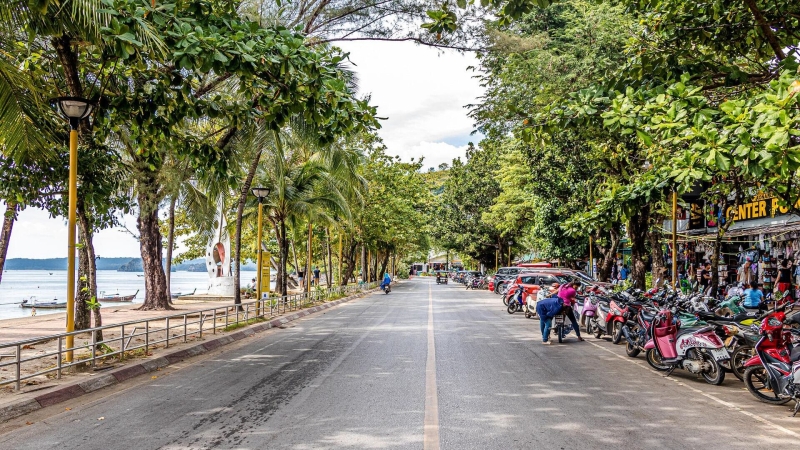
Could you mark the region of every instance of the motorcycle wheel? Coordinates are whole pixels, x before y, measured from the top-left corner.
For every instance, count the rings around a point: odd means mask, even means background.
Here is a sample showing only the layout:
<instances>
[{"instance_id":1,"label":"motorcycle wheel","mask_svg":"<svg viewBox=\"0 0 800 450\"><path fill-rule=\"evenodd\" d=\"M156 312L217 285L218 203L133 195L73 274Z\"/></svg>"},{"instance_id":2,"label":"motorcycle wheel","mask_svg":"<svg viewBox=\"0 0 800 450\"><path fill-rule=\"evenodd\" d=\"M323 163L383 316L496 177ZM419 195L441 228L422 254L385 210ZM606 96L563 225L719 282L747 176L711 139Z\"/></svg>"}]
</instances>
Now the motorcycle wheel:
<instances>
[{"instance_id":1,"label":"motorcycle wheel","mask_svg":"<svg viewBox=\"0 0 800 450\"><path fill-rule=\"evenodd\" d=\"M646 353L646 359L649 365L655 369L659 371L667 371L672 367L661 363L661 356L657 353L655 349L649 349Z\"/></svg>"},{"instance_id":2,"label":"motorcycle wheel","mask_svg":"<svg viewBox=\"0 0 800 450\"><path fill-rule=\"evenodd\" d=\"M559 344L560 343L563 343L563 327L557 327L556 330L557 335Z\"/></svg>"},{"instance_id":3,"label":"motorcycle wheel","mask_svg":"<svg viewBox=\"0 0 800 450\"><path fill-rule=\"evenodd\" d=\"M626 344L626 352L629 357L637 357L640 352L640 349L636 346L630 344L632 343L628 342Z\"/></svg>"},{"instance_id":4,"label":"motorcycle wheel","mask_svg":"<svg viewBox=\"0 0 800 450\"><path fill-rule=\"evenodd\" d=\"M504 295L503 296L503 304L506 306L508 306L509 302L508 297Z\"/></svg>"},{"instance_id":5,"label":"motorcycle wheel","mask_svg":"<svg viewBox=\"0 0 800 450\"><path fill-rule=\"evenodd\" d=\"M526 312L525 315L526 318L531 318L531 317L530 313Z\"/></svg>"},{"instance_id":6,"label":"motorcycle wheel","mask_svg":"<svg viewBox=\"0 0 800 450\"><path fill-rule=\"evenodd\" d=\"M621 341L623 335L622 331L623 325L619 322L615 322L613 326L613 328L612 343L616 345L617 344Z\"/></svg>"},{"instance_id":7,"label":"motorcycle wheel","mask_svg":"<svg viewBox=\"0 0 800 450\"><path fill-rule=\"evenodd\" d=\"M516 305L512 304L509 304L507 310L508 313L510 314L514 314L516 311L517 310Z\"/></svg>"},{"instance_id":8,"label":"motorcycle wheel","mask_svg":"<svg viewBox=\"0 0 800 450\"><path fill-rule=\"evenodd\" d=\"M731 355L730 364L731 371L740 381L744 381L744 374L745 370L744 363L754 354L753 347L747 345L745 346L741 346L736 348Z\"/></svg>"},{"instance_id":9,"label":"motorcycle wheel","mask_svg":"<svg viewBox=\"0 0 800 450\"><path fill-rule=\"evenodd\" d=\"M713 356L713 355L706 353L702 353L702 358L712 366L712 372L703 372L702 375L706 382L712 385L720 385L724 381L725 377L725 372Z\"/></svg>"},{"instance_id":10,"label":"motorcycle wheel","mask_svg":"<svg viewBox=\"0 0 800 450\"><path fill-rule=\"evenodd\" d=\"M507 292L508 288L509 287L505 284L501 284L497 290L499 294L503 295Z\"/></svg>"},{"instance_id":11,"label":"motorcycle wheel","mask_svg":"<svg viewBox=\"0 0 800 450\"><path fill-rule=\"evenodd\" d=\"M592 328L593 334L596 339L600 339L602 337L603 333L603 332L599 326L593 321L592 322Z\"/></svg>"},{"instance_id":12,"label":"motorcycle wheel","mask_svg":"<svg viewBox=\"0 0 800 450\"><path fill-rule=\"evenodd\" d=\"M744 382L747 388L758 400L769 404L778 405L782 405L790 401L792 398L781 398L776 395L769 385L769 378L764 367L760 366L752 366L747 368L744 373Z\"/></svg>"}]
</instances>

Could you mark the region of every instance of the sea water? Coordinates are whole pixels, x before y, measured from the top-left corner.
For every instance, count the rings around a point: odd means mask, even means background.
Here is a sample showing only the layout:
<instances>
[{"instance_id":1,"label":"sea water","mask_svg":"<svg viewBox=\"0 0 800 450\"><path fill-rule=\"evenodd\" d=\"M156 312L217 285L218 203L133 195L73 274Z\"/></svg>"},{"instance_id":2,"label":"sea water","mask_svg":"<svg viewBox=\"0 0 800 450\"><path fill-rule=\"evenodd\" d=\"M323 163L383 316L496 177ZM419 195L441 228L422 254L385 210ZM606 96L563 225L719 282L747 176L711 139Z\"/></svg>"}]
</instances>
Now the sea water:
<instances>
[{"instance_id":1,"label":"sea water","mask_svg":"<svg viewBox=\"0 0 800 450\"><path fill-rule=\"evenodd\" d=\"M57 300L59 302L66 302L66 291L67 271L27 270L8 270L3 273L0 283L0 319L24 317L31 315L31 309L19 307L22 300L35 296L41 302ZM139 291L132 303L143 303L145 294L143 273L108 271L97 271L98 297L105 295L131 295ZM190 272L180 271L171 273L171 291L175 293L190 294L197 288L196 294L207 293L208 275L204 272ZM240 279L242 287L251 284L256 271L243 271ZM66 309L43 309L37 308L36 315L64 312ZM101 301L100 302L104 307L128 303ZM275 274L273 272L272 277L273 287Z\"/></svg>"}]
</instances>

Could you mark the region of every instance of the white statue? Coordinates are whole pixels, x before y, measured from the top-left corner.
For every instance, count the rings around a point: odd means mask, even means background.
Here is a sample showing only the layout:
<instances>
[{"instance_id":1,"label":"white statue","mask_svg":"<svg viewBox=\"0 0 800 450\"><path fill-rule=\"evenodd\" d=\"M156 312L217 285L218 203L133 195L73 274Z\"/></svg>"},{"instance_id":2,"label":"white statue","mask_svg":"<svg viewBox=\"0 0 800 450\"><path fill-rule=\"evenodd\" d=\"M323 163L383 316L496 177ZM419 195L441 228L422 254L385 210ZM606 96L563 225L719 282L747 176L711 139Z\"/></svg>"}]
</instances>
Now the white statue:
<instances>
[{"instance_id":1,"label":"white statue","mask_svg":"<svg viewBox=\"0 0 800 450\"><path fill-rule=\"evenodd\" d=\"M234 279L231 272L230 238L227 232L226 222L222 202L220 202L219 210L216 217L217 227L216 231L209 241L206 254L207 271L209 275L208 295L213 295L234 297Z\"/></svg>"}]
</instances>

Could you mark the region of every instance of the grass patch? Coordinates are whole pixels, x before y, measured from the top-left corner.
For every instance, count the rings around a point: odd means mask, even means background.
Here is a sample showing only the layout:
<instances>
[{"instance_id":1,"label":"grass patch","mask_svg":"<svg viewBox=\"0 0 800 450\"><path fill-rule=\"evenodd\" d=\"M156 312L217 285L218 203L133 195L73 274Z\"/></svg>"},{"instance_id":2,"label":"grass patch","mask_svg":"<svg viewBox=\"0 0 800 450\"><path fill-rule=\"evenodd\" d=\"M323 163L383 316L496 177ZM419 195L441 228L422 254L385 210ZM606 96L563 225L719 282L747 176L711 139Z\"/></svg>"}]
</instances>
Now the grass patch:
<instances>
[{"instance_id":1,"label":"grass patch","mask_svg":"<svg viewBox=\"0 0 800 450\"><path fill-rule=\"evenodd\" d=\"M267 321L269 319L262 317L254 318L245 321L241 321L238 323L234 323L227 326L222 330L226 332L234 330L248 326L253 324Z\"/></svg>"}]
</instances>

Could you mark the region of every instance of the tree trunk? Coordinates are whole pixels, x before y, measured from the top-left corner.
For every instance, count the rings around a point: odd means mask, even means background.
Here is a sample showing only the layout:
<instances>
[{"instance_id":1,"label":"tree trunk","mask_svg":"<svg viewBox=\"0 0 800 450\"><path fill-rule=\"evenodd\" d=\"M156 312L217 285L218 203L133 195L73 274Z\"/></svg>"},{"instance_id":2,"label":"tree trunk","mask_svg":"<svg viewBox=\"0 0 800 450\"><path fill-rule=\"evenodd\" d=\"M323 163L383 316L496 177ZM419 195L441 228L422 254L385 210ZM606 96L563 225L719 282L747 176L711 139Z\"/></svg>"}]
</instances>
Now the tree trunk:
<instances>
[{"instance_id":1,"label":"tree trunk","mask_svg":"<svg viewBox=\"0 0 800 450\"><path fill-rule=\"evenodd\" d=\"M288 277L287 268L289 253L289 242L286 235L286 227L285 220L280 220L280 230L275 230L280 232L279 244L280 262L279 264L281 272L280 282L281 286L281 296L288 295Z\"/></svg>"},{"instance_id":2,"label":"tree trunk","mask_svg":"<svg viewBox=\"0 0 800 450\"><path fill-rule=\"evenodd\" d=\"M15 201L7 201L6 203L7 207L4 216L2 228L0 232L0 281L1 281L9 245L14 223L15 223L19 206Z\"/></svg>"},{"instance_id":3,"label":"tree trunk","mask_svg":"<svg viewBox=\"0 0 800 450\"><path fill-rule=\"evenodd\" d=\"M297 274L298 280L299 282L299 276L300 268L297 255L294 239L290 240L292 254L294 262L294 268ZM288 256L287 259L288 261Z\"/></svg>"},{"instance_id":4,"label":"tree trunk","mask_svg":"<svg viewBox=\"0 0 800 450\"><path fill-rule=\"evenodd\" d=\"M237 208L236 222L234 240L234 305L241 305L240 272L241 266L241 241L242 223L247 197L250 191L254 177L256 173L262 152L260 149L251 163L246 179L241 187ZM241 306L236 307L241 310ZM262 244L258 243L259 247Z\"/></svg>"},{"instance_id":5,"label":"tree trunk","mask_svg":"<svg viewBox=\"0 0 800 450\"><path fill-rule=\"evenodd\" d=\"M77 283L75 297L75 305L74 330L83 330L90 327L91 313L88 304L91 300L90 283L88 276L89 271L88 256L85 243L86 237L82 221L79 221L77 233L78 251L78 264ZM78 210L82 209L78 206ZM83 202L78 201L79 204Z\"/></svg>"},{"instance_id":6,"label":"tree trunk","mask_svg":"<svg viewBox=\"0 0 800 450\"><path fill-rule=\"evenodd\" d=\"M82 247L79 252L79 259L81 259L79 266L79 287L83 288L81 294L87 295L89 300L93 300L94 305L99 305L98 301L96 256L93 241L93 235L94 231L83 203L79 196L77 212L78 228L81 238ZM100 306L90 307L87 304L87 309L85 318L87 327L98 327L102 325ZM98 330L95 337L97 341L103 341L103 336L102 330ZM94 325L91 324L91 317L94 316ZM76 318L76 330L77 328L77 320Z\"/></svg>"},{"instance_id":7,"label":"tree trunk","mask_svg":"<svg viewBox=\"0 0 800 450\"><path fill-rule=\"evenodd\" d=\"M779 61L785 60L786 55L781 44L773 31L770 24L759 9L755 0L744 0L744 2L748 7L753 15L765 39L769 44Z\"/></svg>"},{"instance_id":8,"label":"tree trunk","mask_svg":"<svg viewBox=\"0 0 800 450\"><path fill-rule=\"evenodd\" d=\"M333 282L333 268L332 261L331 238L329 229L325 227L326 245L327 256L326 275L326 284L329 290L332 286Z\"/></svg>"},{"instance_id":9,"label":"tree trunk","mask_svg":"<svg viewBox=\"0 0 800 450\"><path fill-rule=\"evenodd\" d=\"M651 217L652 226L648 234L651 252L650 251L652 280L652 287L659 287L659 280L663 285L663 282L668 281L664 279L666 275L662 272L665 267L663 258L664 256L663 247L661 242L662 234L660 231L663 227L664 216L660 214L653 214Z\"/></svg>"},{"instance_id":10,"label":"tree trunk","mask_svg":"<svg viewBox=\"0 0 800 450\"><path fill-rule=\"evenodd\" d=\"M341 279L339 280L340 286L346 286L351 278L353 277L355 271L356 263L357 243L352 242L347 246L346 251L343 249L342 261L339 263L344 265L345 270L343 270Z\"/></svg>"},{"instance_id":11,"label":"tree trunk","mask_svg":"<svg viewBox=\"0 0 800 450\"><path fill-rule=\"evenodd\" d=\"M144 304L137 310L173 310L169 303L169 294L166 289L166 278L162 261L162 237L159 229L158 210L157 202L150 196L159 189L153 176L140 181L138 189L139 193L137 197L140 210L137 222L140 236L140 249L144 271L145 291Z\"/></svg>"},{"instance_id":12,"label":"tree trunk","mask_svg":"<svg viewBox=\"0 0 800 450\"><path fill-rule=\"evenodd\" d=\"M390 252L388 250L385 254L383 259L381 263L380 271L375 274L377 275L376 279L381 280L382 280L383 274L386 273L390 256Z\"/></svg>"},{"instance_id":13,"label":"tree trunk","mask_svg":"<svg viewBox=\"0 0 800 450\"><path fill-rule=\"evenodd\" d=\"M600 247L600 253L602 256L602 260L599 267L598 274L598 280L602 282L609 282L613 266L616 262L616 255L621 239L620 229L618 224L614 224L609 230L609 234L608 238L609 244L607 247Z\"/></svg>"},{"instance_id":14,"label":"tree trunk","mask_svg":"<svg viewBox=\"0 0 800 450\"><path fill-rule=\"evenodd\" d=\"M645 289L646 267L644 259L646 255L646 242L648 233L650 205L645 205L639 211L629 219L627 229L630 240L631 250L631 258L632 264L630 277L634 287L640 289Z\"/></svg>"},{"instance_id":15,"label":"tree trunk","mask_svg":"<svg viewBox=\"0 0 800 450\"><path fill-rule=\"evenodd\" d=\"M174 243L175 216L176 196L173 196L170 200L168 223L168 240L166 253L165 270L166 284L167 292L171 293L171 274L172 258ZM169 297L170 304L172 303L171 294Z\"/></svg>"}]
</instances>

